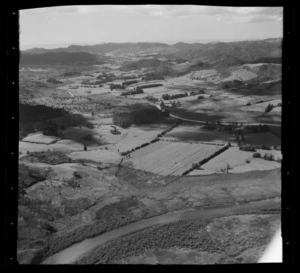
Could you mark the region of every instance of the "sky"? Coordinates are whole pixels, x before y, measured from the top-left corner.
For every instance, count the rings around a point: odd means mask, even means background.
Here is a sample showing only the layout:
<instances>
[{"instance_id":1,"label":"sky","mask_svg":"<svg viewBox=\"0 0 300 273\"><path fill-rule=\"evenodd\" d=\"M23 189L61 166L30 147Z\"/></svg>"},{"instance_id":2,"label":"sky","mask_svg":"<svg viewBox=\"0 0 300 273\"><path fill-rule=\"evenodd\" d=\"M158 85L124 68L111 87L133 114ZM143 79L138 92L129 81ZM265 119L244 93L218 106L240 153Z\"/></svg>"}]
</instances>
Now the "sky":
<instances>
[{"instance_id":1,"label":"sky","mask_svg":"<svg viewBox=\"0 0 300 273\"><path fill-rule=\"evenodd\" d=\"M99 5L97 6L65 6L20 10L19 16L20 20L20 48L25 49L36 47L52 48L74 44L95 44L111 42L163 42L171 44L178 42L189 42L238 41L283 37L283 24L282 20L283 12L283 7L228 7L185 5L134 5L130 6L116 5Z\"/></svg>"}]
</instances>

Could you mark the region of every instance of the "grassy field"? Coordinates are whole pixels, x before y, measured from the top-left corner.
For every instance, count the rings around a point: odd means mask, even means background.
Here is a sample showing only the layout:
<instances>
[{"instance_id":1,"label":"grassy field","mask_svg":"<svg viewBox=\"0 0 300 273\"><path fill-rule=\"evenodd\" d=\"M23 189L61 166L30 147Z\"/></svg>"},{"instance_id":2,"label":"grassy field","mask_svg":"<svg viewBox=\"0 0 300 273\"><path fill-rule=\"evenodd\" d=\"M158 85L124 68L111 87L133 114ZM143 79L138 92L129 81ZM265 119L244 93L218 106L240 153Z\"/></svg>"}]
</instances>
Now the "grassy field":
<instances>
[{"instance_id":1,"label":"grassy field","mask_svg":"<svg viewBox=\"0 0 300 273\"><path fill-rule=\"evenodd\" d=\"M222 146L218 146L201 144L191 144L180 142L173 142L163 141L165 145L159 144L154 144L153 150L151 149L152 145L148 146L147 151L143 156L143 150L139 154L132 155L135 157L131 160L133 168L144 170L148 172L152 172L161 175L181 175L191 168L193 163L201 162L207 158L213 155L223 148Z\"/></svg>"},{"instance_id":2,"label":"grassy field","mask_svg":"<svg viewBox=\"0 0 300 273\"><path fill-rule=\"evenodd\" d=\"M266 170L280 168L281 164L277 162L273 161L267 161L263 159L259 158L253 158L254 152L241 151L238 147L231 147L208 162L202 165L200 169L194 170L187 175L205 175L215 173L226 173L242 172L254 170ZM261 155L262 158L266 153L272 153L278 157L282 156L280 151L273 151L257 150Z\"/></svg>"}]
</instances>

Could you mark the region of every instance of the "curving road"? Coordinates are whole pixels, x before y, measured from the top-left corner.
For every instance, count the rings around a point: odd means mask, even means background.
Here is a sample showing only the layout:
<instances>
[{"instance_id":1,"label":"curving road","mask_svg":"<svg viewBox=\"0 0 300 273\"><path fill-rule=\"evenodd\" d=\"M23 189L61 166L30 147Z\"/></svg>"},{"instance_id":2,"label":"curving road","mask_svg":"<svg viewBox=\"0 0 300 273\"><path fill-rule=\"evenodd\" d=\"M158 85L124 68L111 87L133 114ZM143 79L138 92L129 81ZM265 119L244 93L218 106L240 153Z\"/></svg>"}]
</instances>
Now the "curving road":
<instances>
[{"instance_id":1,"label":"curving road","mask_svg":"<svg viewBox=\"0 0 300 273\"><path fill-rule=\"evenodd\" d=\"M233 215L247 213L252 210L268 209L273 208L280 208L281 199L279 197L271 199L268 199L260 201L255 201L243 204L225 207L217 208L183 211L177 211L154 217L141 220L105 233L101 235L92 238L86 239L79 243L75 244L56 254L46 259L42 264L70 264L81 258L97 247L109 241L128 234L159 224L165 224L181 220L189 220L201 218L223 217Z\"/></svg>"},{"instance_id":2,"label":"curving road","mask_svg":"<svg viewBox=\"0 0 300 273\"><path fill-rule=\"evenodd\" d=\"M207 121L189 119L180 117L180 116L172 114L169 110L168 110L171 117L185 121L198 123L201 124L205 124L206 122ZM244 125L252 125L256 126L261 125L265 125L272 126L281 127L281 124L265 123L260 123L242 122L238 122L241 123ZM224 125L228 125L234 123L232 122L220 122L220 124ZM162 110L159 106L155 104L150 102L150 104L154 106L160 110L161 112Z\"/></svg>"},{"instance_id":3,"label":"curving road","mask_svg":"<svg viewBox=\"0 0 300 273\"><path fill-rule=\"evenodd\" d=\"M238 122L241 123L244 125L252 125L256 126L261 125L265 125L272 126L281 127L281 124L265 123L259 123L243 122ZM195 120L183 118L170 113L170 115L171 117L186 121L193 122L197 123L204 124L207 122L205 121ZM220 124L224 125L228 125L234 123L232 122L220 122Z\"/></svg>"}]
</instances>

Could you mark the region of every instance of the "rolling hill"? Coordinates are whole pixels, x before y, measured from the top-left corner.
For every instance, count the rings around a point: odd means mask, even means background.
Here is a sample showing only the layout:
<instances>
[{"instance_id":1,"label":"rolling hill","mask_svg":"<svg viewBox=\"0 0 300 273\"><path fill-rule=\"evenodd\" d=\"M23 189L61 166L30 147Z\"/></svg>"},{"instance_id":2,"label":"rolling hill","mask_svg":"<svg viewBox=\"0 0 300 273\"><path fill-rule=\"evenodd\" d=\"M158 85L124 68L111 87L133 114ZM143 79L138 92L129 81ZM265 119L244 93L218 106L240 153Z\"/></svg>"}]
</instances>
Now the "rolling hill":
<instances>
[{"instance_id":1,"label":"rolling hill","mask_svg":"<svg viewBox=\"0 0 300 273\"><path fill-rule=\"evenodd\" d=\"M73 64L77 63L86 64L99 64L103 62L98 58L98 56L97 55L86 52L46 52L44 53L35 53L37 54L29 53L22 53L21 56L20 61L20 65L43 65L64 64ZM39 52L41 52L40 49Z\"/></svg>"},{"instance_id":2,"label":"rolling hill","mask_svg":"<svg viewBox=\"0 0 300 273\"><path fill-rule=\"evenodd\" d=\"M219 66L223 66L240 65L240 64L253 62L265 58L265 61L270 62L274 62L278 63L281 57L281 39L270 39L266 40L253 41L235 42L227 43L219 42L221 43L198 44L188 44L182 43L176 44L173 46L179 49L176 53L172 55L188 60L188 61L195 60Z\"/></svg>"},{"instance_id":3,"label":"rolling hill","mask_svg":"<svg viewBox=\"0 0 300 273\"><path fill-rule=\"evenodd\" d=\"M21 52L22 57L20 62L27 63L40 63L46 61L47 63L56 61L62 57L63 62L72 60L74 57L78 61L94 62L96 59L95 55L102 56L106 54L118 55L131 53L136 54L155 54L164 55L168 60L176 59L191 62L195 65L202 64L198 67L204 67L225 68L231 66L236 66L251 63L281 63L282 39L278 38L259 40L251 41L206 43L208 44L194 43L190 44L186 43L178 43L171 45L160 43L109 43L94 45L72 45L65 48L49 49L35 48L27 50ZM72 53L77 55L68 55ZM55 53L62 55L55 55Z\"/></svg>"},{"instance_id":4,"label":"rolling hill","mask_svg":"<svg viewBox=\"0 0 300 273\"><path fill-rule=\"evenodd\" d=\"M280 80L281 78L281 70L282 68L280 64L260 63L256 64L245 64L241 66L230 69L229 68L228 74L230 75L224 77L221 81L232 81L236 80L244 82L256 82L273 81Z\"/></svg>"}]
</instances>

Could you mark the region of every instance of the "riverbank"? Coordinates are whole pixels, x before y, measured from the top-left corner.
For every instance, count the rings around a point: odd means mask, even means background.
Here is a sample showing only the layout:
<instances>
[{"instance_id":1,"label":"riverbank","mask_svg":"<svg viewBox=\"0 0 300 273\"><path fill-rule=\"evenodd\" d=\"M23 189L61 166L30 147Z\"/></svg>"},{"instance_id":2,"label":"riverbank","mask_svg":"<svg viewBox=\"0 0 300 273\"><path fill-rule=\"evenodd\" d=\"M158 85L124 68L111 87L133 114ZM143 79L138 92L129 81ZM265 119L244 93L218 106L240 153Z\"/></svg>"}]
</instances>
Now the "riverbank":
<instances>
[{"instance_id":1,"label":"riverbank","mask_svg":"<svg viewBox=\"0 0 300 273\"><path fill-rule=\"evenodd\" d=\"M92 238L86 239L81 242L70 247L50 257L43 262L43 264L68 264L74 262L103 244L109 241L128 234L136 232L155 225L161 225L182 220L206 219L241 214L245 214L250 211L256 210L280 208L280 198L274 198L274 199L252 202L239 205L220 208L215 208L203 210L187 211L178 211L142 220L122 227Z\"/></svg>"}]
</instances>

